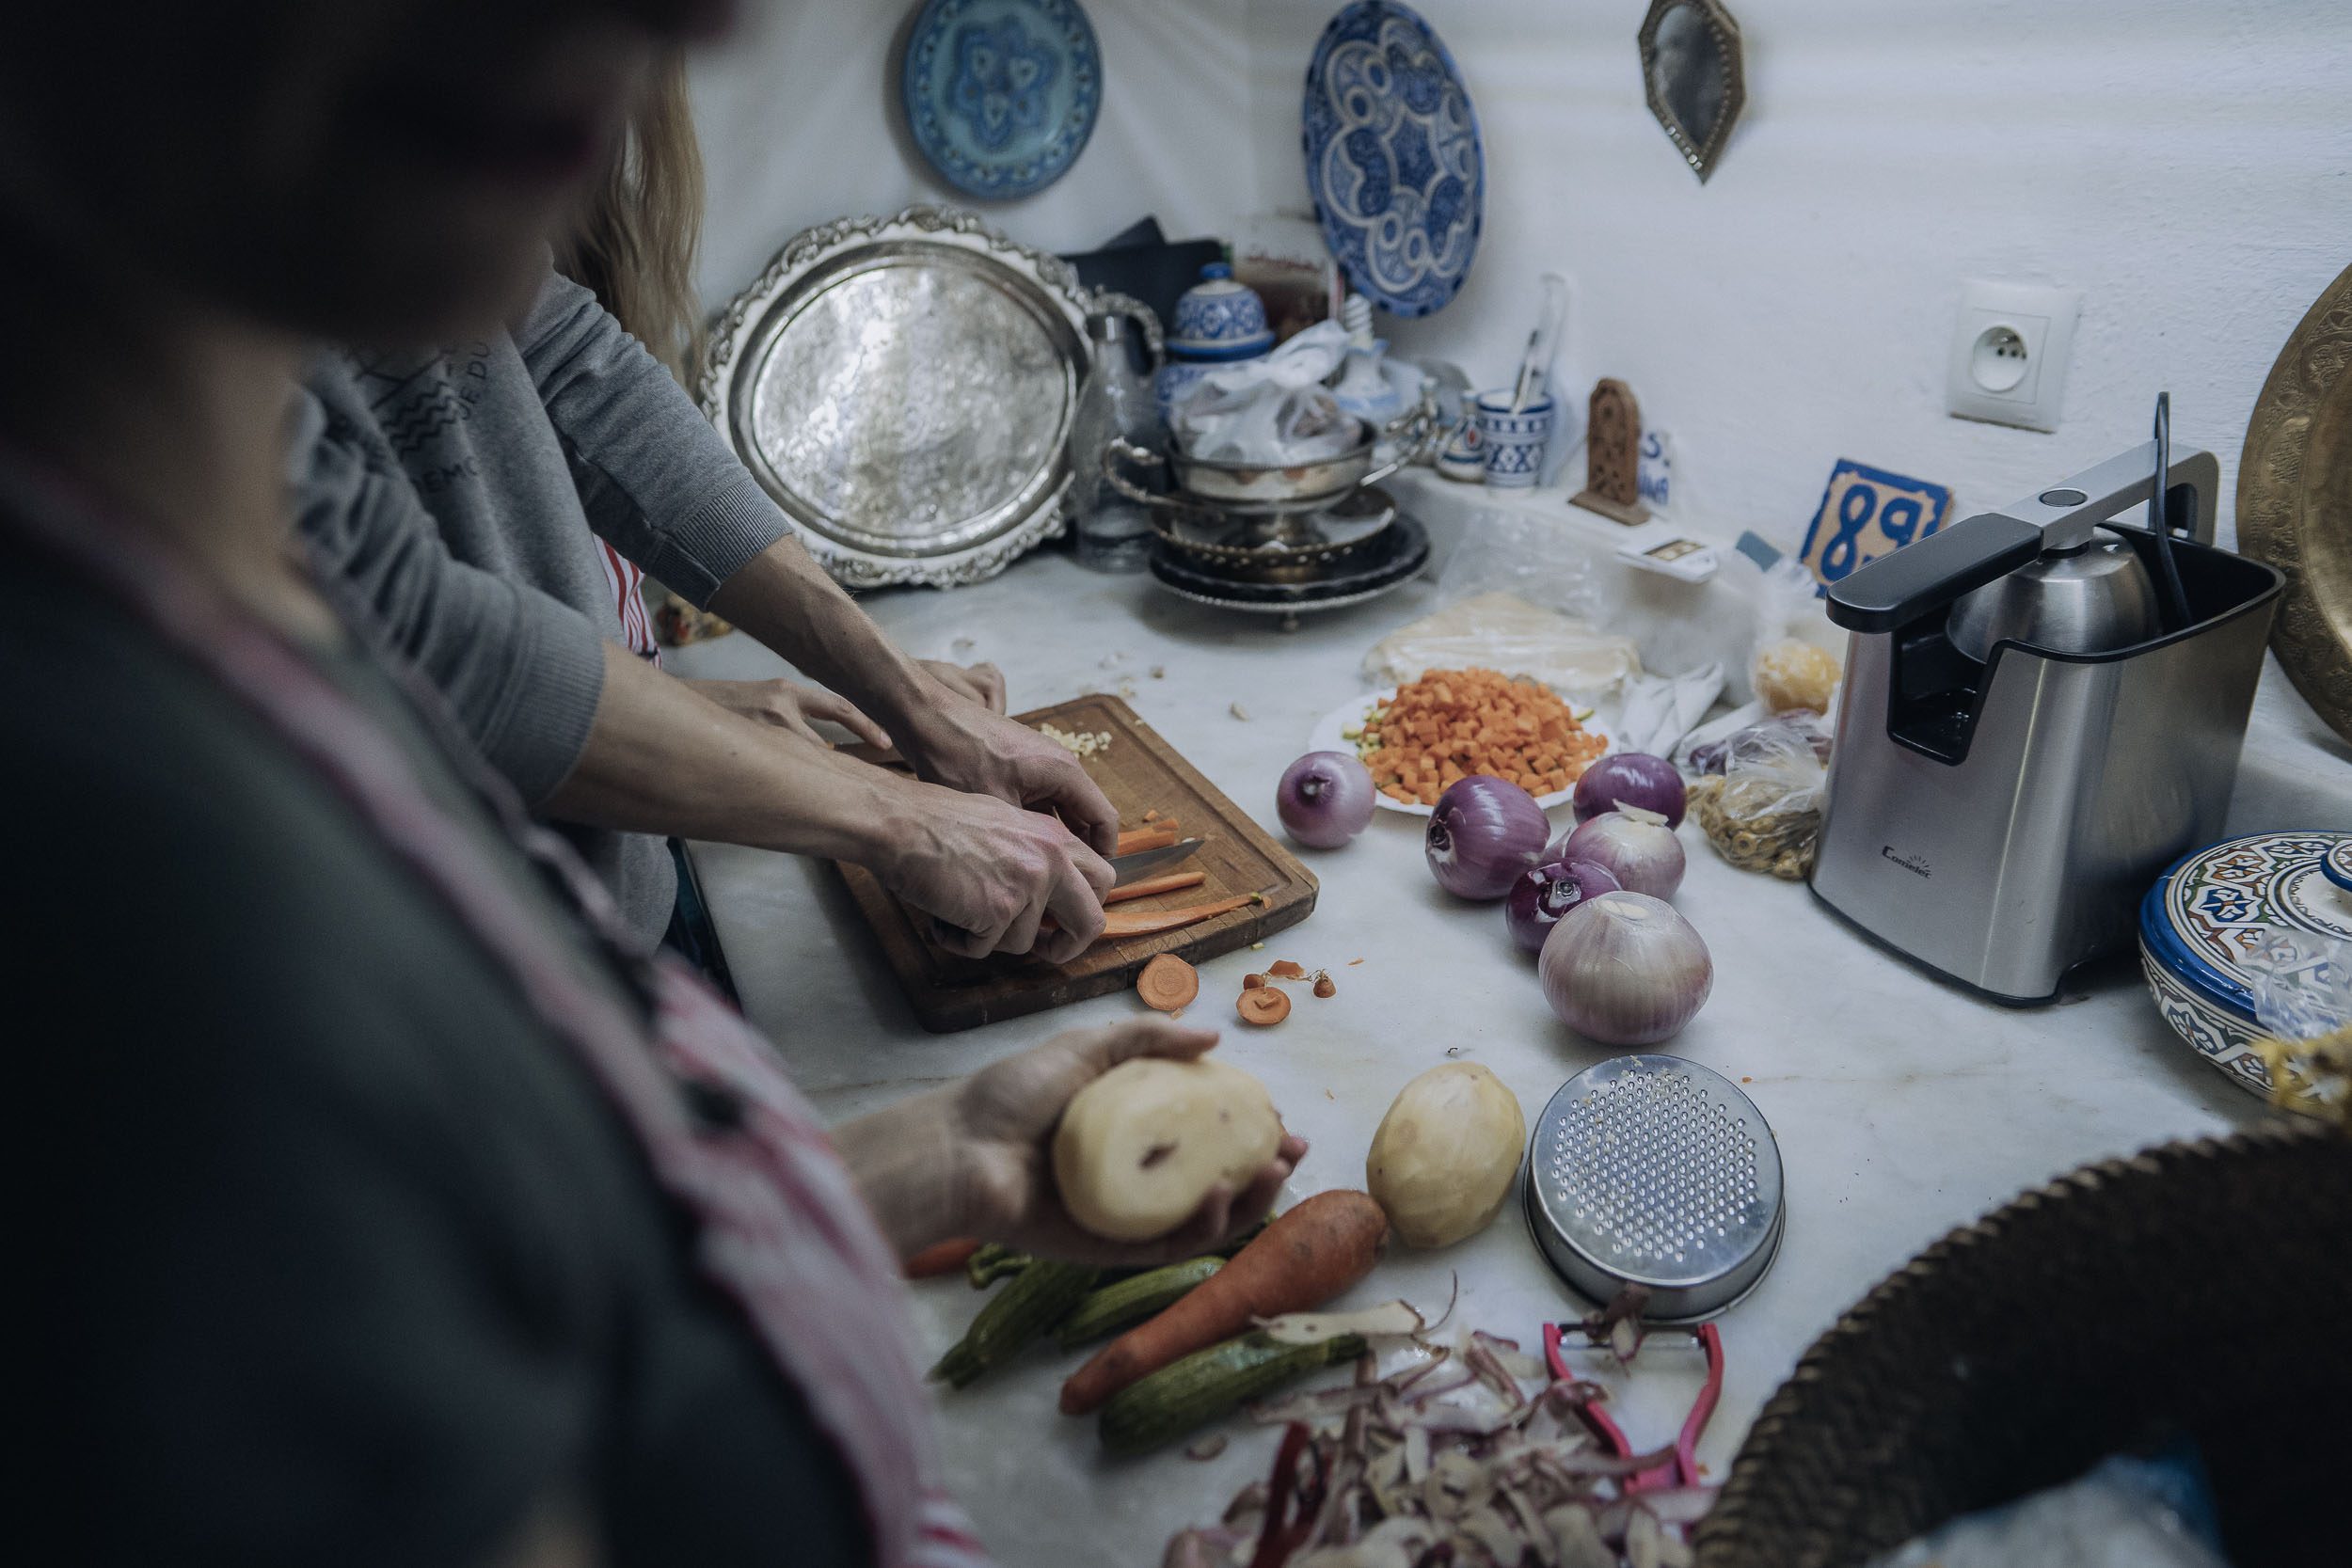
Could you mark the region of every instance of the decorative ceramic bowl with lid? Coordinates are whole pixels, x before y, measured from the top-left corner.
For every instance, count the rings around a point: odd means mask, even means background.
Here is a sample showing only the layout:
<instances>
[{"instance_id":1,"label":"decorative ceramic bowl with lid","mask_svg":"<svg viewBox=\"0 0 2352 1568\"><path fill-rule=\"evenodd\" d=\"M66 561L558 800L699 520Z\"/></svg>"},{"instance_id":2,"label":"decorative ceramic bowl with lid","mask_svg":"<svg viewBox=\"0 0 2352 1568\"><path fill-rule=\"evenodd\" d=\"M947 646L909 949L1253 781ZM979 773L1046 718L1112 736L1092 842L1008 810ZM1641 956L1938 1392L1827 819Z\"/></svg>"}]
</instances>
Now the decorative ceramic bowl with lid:
<instances>
[{"instance_id":1,"label":"decorative ceramic bowl with lid","mask_svg":"<svg viewBox=\"0 0 2352 1568\"><path fill-rule=\"evenodd\" d=\"M2259 833L2210 846L2183 858L2160 878L2141 901L2138 940L2143 971L2165 1022L2209 1063L2247 1089L2267 1096L2272 1084L2266 1068L2251 1043L2265 1034L2256 1018L2257 958L2274 931L2290 930L2333 942L2352 942L2352 899L2330 879L2329 866L2352 842L2352 833L2323 830Z\"/></svg>"},{"instance_id":2,"label":"decorative ceramic bowl with lid","mask_svg":"<svg viewBox=\"0 0 2352 1568\"><path fill-rule=\"evenodd\" d=\"M1230 265L1216 261L1202 268L1201 281L1184 293L1177 303L1166 347L1172 356L1198 361L1229 361L1252 357L1271 348L1275 341L1262 298L1252 290L1232 277Z\"/></svg>"}]
</instances>

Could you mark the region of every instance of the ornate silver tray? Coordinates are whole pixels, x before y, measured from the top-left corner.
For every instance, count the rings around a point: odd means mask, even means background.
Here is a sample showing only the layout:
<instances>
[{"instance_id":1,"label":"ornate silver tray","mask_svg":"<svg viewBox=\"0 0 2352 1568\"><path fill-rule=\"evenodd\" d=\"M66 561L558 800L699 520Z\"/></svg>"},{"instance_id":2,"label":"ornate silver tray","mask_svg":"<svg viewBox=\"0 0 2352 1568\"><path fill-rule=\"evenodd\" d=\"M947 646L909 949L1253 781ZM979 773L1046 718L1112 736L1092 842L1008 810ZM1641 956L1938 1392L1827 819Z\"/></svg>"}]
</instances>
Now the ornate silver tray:
<instances>
[{"instance_id":1,"label":"ornate silver tray","mask_svg":"<svg viewBox=\"0 0 2352 1568\"><path fill-rule=\"evenodd\" d=\"M1083 325L1089 309L1138 311L1155 352L1158 328L1142 308L1117 296L1089 294L1060 260L1014 243L965 212L915 206L893 217L845 220L805 230L786 245L756 282L732 301L718 324L698 392L705 411L834 578L851 588L907 583L945 586L984 579L1060 529L1072 471L1067 446L1089 358Z\"/></svg>"}]
</instances>

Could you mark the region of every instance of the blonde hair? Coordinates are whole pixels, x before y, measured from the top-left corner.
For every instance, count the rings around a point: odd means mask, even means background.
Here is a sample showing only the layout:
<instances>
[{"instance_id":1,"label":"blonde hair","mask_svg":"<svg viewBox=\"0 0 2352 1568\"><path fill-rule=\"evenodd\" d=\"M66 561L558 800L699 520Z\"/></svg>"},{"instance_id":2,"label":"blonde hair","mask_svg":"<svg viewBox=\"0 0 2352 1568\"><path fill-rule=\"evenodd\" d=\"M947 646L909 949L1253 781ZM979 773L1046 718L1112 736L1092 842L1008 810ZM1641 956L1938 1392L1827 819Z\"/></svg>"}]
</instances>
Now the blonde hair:
<instances>
[{"instance_id":1,"label":"blonde hair","mask_svg":"<svg viewBox=\"0 0 2352 1568\"><path fill-rule=\"evenodd\" d=\"M704 210L704 174L687 87L683 55L675 54L659 69L609 167L569 236L556 246L556 267L594 293L611 313L679 379L690 387L698 368L707 333L692 278Z\"/></svg>"}]
</instances>

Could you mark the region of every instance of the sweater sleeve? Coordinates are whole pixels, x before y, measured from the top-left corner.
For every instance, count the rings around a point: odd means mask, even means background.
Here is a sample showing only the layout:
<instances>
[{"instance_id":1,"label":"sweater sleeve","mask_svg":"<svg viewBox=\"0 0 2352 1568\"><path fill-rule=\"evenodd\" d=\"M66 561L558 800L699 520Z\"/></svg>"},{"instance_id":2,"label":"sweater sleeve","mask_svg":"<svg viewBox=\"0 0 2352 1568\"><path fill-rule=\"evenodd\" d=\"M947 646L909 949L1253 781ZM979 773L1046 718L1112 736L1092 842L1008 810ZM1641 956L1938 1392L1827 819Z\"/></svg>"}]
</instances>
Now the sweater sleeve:
<instances>
[{"instance_id":1,"label":"sweater sleeve","mask_svg":"<svg viewBox=\"0 0 2352 1568\"><path fill-rule=\"evenodd\" d=\"M744 564L790 531L789 522L662 365L601 306L592 292L551 271L514 337L570 459L592 528L656 579L701 607Z\"/></svg>"},{"instance_id":2,"label":"sweater sleeve","mask_svg":"<svg viewBox=\"0 0 2352 1568\"><path fill-rule=\"evenodd\" d=\"M583 615L543 592L454 559L406 477L376 468L315 394L305 392L297 408L292 473L297 526L320 571L369 613L393 651L411 661L442 693L485 756L534 808L556 789L584 752L601 692L604 657L597 631Z\"/></svg>"}]
</instances>

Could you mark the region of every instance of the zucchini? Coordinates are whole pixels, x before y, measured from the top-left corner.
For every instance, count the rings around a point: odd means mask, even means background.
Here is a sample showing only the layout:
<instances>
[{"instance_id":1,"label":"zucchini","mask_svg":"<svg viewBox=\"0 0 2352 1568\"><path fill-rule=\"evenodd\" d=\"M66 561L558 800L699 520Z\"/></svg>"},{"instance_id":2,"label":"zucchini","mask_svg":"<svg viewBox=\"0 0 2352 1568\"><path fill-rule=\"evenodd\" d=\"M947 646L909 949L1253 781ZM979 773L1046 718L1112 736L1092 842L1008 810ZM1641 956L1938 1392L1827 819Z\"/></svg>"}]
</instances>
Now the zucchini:
<instances>
[{"instance_id":1,"label":"zucchini","mask_svg":"<svg viewBox=\"0 0 2352 1568\"><path fill-rule=\"evenodd\" d=\"M1038 1261L1030 1262L1016 1278L983 1305L961 1339L946 1353L929 1375L961 1389L1009 1358L1038 1336L1059 1323L1095 1284L1099 1271L1091 1266Z\"/></svg>"},{"instance_id":2,"label":"zucchini","mask_svg":"<svg viewBox=\"0 0 2352 1568\"><path fill-rule=\"evenodd\" d=\"M1213 1255L1169 1265L1099 1287L1088 1294L1058 1328L1060 1348L1067 1351L1130 1327L1158 1313L1222 1268L1225 1259Z\"/></svg>"},{"instance_id":3,"label":"zucchini","mask_svg":"<svg viewBox=\"0 0 2352 1568\"><path fill-rule=\"evenodd\" d=\"M1115 1456L1134 1455L1159 1448L1305 1373L1355 1359L1367 1349L1362 1336L1343 1335L1310 1345L1284 1345L1256 1331L1185 1356L1114 1394L1101 1411L1097 1432L1104 1448Z\"/></svg>"},{"instance_id":4,"label":"zucchini","mask_svg":"<svg viewBox=\"0 0 2352 1568\"><path fill-rule=\"evenodd\" d=\"M985 1289L999 1279L1024 1271L1033 1260L1029 1256L1016 1251L1001 1243L992 1243L981 1246L965 1264L965 1273L968 1281L974 1290Z\"/></svg>"}]
</instances>

